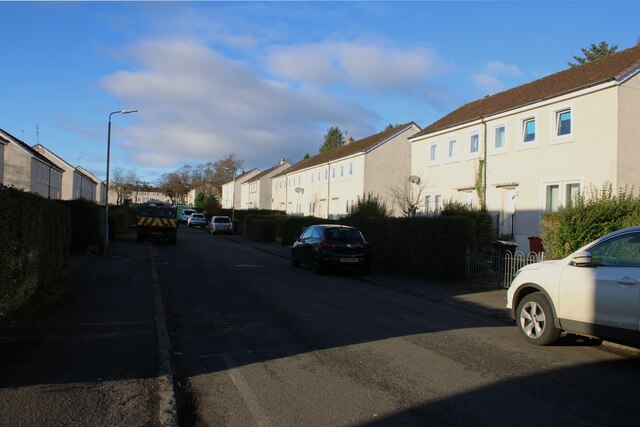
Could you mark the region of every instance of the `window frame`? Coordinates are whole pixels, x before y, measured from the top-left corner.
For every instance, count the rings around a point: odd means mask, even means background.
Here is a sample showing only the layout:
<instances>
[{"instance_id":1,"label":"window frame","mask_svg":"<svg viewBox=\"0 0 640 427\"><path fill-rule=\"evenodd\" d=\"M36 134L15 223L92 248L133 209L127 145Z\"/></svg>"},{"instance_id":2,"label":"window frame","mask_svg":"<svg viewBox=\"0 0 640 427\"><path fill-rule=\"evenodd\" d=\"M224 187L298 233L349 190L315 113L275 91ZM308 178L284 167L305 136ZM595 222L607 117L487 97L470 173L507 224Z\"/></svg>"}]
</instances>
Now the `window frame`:
<instances>
[{"instance_id":1,"label":"window frame","mask_svg":"<svg viewBox=\"0 0 640 427\"><path fill-rule=\"evenodd\" d=\"M467 158L470 159L475 159L480 157L480 135L478 131L468 132L468 143ZM473 148L472 141L473 137L477 137L477 146L475 151L472 151L472 146Z\"/></svg>"},{"instance_id":2,"label":"window frame","mask_svg":"<svg viewBox=\"0 0 640 427\"><path fill-rule=\"evenodd\" d=\"M491 150L492 154L499 154L507 152L508 146L508 136L507 138L508 127L506 123L500 123L492 126L491 129ZM497 137L496 139L497 131L500 127L504 129L503 146L499 147L496 147Z\"/></svg>"},{"instance_id":3,"label":"window frame","mask_svg":"<svg viewBox=\"0 0 640 427\"><path fill-rule=\"evenodd\" d=\"M427 164L428 166L435 165L439 164L439 154L438 156L439 146L438 141L433 141L427 144Z\"/></svg>"},{"instance_id":4,"label":"window frame","mask_svg":"<svg viewBox=\"0 0 640 427\"><path fill-rule=\"evenodd\" d=\"M573 104L563 104L558 106L552 110L550 119L551 123L551 131L550 145L571 142L573 143L575 131L575 109ZM565 134L560 135L558 134L560 123L560 119L561 115L568 112L570 113L570 132Z\"/></svg>"},{"instance_id":5,"label":"window frame","mask_svg":"<svg viewBox=\"0 0 640 427\"><path fill-rule=\"evenodd\" d=\"M447 139L446 150L446 161L449 162L454 162L458 160L458 144L459 140L456 136L452 136ZM451 151L452 145L453 143L453 154Z\"/></svg>"}]
</instances>

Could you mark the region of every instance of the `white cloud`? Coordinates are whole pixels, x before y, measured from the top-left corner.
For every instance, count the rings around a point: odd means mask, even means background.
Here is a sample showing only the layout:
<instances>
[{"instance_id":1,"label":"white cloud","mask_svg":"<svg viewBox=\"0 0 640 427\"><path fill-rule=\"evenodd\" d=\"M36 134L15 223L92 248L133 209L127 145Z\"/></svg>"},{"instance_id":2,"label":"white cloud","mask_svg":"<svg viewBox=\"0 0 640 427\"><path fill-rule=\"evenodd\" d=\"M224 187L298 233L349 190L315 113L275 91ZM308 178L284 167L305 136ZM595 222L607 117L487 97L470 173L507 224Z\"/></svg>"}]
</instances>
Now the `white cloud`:
<instances>
[{"instance_id":1,"label":"white cloud","mask_svg":"<svg viewBox=\"0 0 640 427\"><path fill-rule=\"evenodd\" d=\"M490 61L484 66L484 70L479 73L472 74L470 78L473 83L476 87L479 93L490 94L499 92L505 89L506 85L502 80L522 77L523 73L518 66L506 63L502 61L494 60L495 61Z\"/></svg>"},{"instance_id":2,"label":"white cloud","mask_svg":"<svg viewBox=\"0 0 640 427\"><path fill-rule=\"evenodd\" d=\"M447 68L444 62L432 49L422 48L403 49L387 46L383 43L365 42L328 41L292 46L276 46L271 49L267 58L268 68L276 76L294 81L320 85L340 83L347 83L351 88L370 93L409 92L417 90L424 85L425 80L443 73Z\"/></svg>"},{"instance_id":3,"label":"white cloud","mask_svg":"<svg viewBox=\"0 0 640 427\"><path fill-rule=\"evenodd\" d=\"M134 69L113 73L102 80L103 87L116 96L123 105L140 109L130 126L121 131L132 160L143 167L174 167L184 162L195 164L218 159L233 152L249 166L266 167L276 163L284 155L296 160L307 152L314 154L322 142L323 135L330 124L348 128L352 134L366 136L378 119L374 112L353 102L308 86L294 87L262 78L246 67L199 43L184 39L152 39L135 44L127 51L135 64Z\"/></svg>"}]
</instances>

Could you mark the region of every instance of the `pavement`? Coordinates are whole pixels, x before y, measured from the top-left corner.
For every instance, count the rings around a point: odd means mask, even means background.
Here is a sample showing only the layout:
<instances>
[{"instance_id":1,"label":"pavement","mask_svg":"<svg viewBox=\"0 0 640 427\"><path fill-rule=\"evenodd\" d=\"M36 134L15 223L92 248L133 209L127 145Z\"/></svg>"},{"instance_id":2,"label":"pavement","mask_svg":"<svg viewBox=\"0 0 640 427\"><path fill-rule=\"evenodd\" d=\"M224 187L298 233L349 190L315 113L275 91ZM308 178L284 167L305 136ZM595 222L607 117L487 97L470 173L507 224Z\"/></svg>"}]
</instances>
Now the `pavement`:
<instances>
[{"instance_id":1,"label":"pavement","mask_svg":"<svg viewBox=\"0 0 640 427\"><path fill-rule=\"evenodd\" d=\"M167 331L152 246L135 244L135 235L126 235L111 243L108 256L84 256L72 257L68 274L71 285L71 291L59 301L55 309L39 318L27 334L16 339L9 348L0 349L0 425L142 425L177 426L176 407L170 358L171 349ZM454 305L509 321L505 311L506 290L468 282L440 282L375 270L369 276L353 276L374 285L390 288L422 298ZM232 236L229 241L288 259L291 247L253 241L240 236Z\"/></svg>"}]
</instances>

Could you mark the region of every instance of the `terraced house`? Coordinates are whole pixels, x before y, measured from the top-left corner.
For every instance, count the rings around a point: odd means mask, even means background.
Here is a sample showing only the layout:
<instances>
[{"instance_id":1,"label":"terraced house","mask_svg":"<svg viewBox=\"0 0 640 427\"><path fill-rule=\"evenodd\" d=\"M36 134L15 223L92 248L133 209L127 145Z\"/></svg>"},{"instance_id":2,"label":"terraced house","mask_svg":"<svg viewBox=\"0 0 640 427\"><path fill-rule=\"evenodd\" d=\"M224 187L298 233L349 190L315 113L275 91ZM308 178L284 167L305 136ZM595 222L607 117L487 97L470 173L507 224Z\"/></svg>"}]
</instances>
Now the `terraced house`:
<instances>
[{"instance_id":1,"label":"terraced house","mask_svg":"<svg viewBox=\"0 0 640 427\"><path fill-rule=\"evenodd\" d=\"M292 165L283 157L278 164L256 175L243 184L241 194L247 194L247 199L242 199L242 209L272 209L272 177L278 174Z\"/></svg>"},{"instance_id":2,"label":"terraced house","mask_svg":"<svg viewBox=\"0 0 640 427\"><path fill-rule=\"evenodd\" d=\"M63 170L27 144L4 130L0 129L0 148L2 164L0 171L0 184L11 186L27 191L39 194L46 198L55 199L61 199Z\"/></svg>"},{"instance_id":3,"label":"terraced house","mask_svg":"<svg viewBox=\"0 0 640 427\"><path fill-rule=\"evenodd\" d=\"M548 76L532 82L467 104L450 113L412 137L412 174L420 178L425 190L423 212L428 214L439 211L444 200L457 200L478 206L483 192L487 208L493 216L500 236L515 241L521 249L529 250L529 237L539 235L541 213L569 206L575 194L610 183L614 188L639 186L640 134L640 45L618 53Z\"/></svg>"},{"instance_id":4,"label":"terraced house","mask_svg":"<svg viewBox=\"0 0 640 427\"><path fill-rule=\"evenodd\" d=\"M396 215L400 214L390 194L390 187L409 180L410 170L410 155L411 147L408 139L422 129L414 123L410 122L386 130L357 141L350 141L345 145L324 153L302 160L273 178L273 209L285 210L290 215L310 215L323 218L338 218L346 215L357 200L369 194L379 196Z\"/></svg>"}]
</instances>

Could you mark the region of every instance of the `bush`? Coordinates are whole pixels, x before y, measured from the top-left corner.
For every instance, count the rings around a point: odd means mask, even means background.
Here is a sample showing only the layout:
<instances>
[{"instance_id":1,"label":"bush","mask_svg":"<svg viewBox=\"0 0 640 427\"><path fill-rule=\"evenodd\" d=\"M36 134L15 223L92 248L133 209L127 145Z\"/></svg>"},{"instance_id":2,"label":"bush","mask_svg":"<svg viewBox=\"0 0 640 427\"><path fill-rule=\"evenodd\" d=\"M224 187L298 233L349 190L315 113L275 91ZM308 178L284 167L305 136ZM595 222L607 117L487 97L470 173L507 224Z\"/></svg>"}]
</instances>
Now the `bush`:
<instances>
[{"instance_id":1,"label":"bush","mask_svg":"<svg viewBox=\"0 0 640 427\"><path fill-rule=\"evenodd\" d=\"M359 198L349 212L348 218L362 217L369 218L377 217L382 218L390 216L390 211L382 199L378 196L375 196L370 193L364 198L357 197Z\"/></svg>"},{"instance_id":2,"label":"bush","mask_svg":"<svg viewBox=\"0 0 640 427\"><path fill-rule=\"evenodd\" d=\"M613 192L612 184L605 184L600 191L591 188L587 195L581 194L572 201L572 206L562 211L542 214L541 236L545 250L545 257L549 259L558 259L563 258L591 241L611 232L628 226L640 224L640 198L635 197L626 189L621 189L617 194Z\"/></svg>"},{"instance_id":3,"label":"bush","mask_svg":"<svg viewBox=\"0 0 640 427\"><path fill-rule=\"evenodd\" d=\"M125 206L123 205L119 206L109 206L109 240L116 240L117 235L125 233L129 231L131 225L135 223L136 209L132 206Z\"/></svg>"},{"instance_id":4,"label":"bush","mask_svg":"<svg viewBox=\"0 0 640 427\"><path fill-rule=\"evenodd\" d=\"M24 306L35 293L51 285L62 276L67 265L71 238L71 219L69 208L58 202L46 199L38 195L13 188L0 186L0 317L11 311Z\"/></svg>"}]
</instances>

